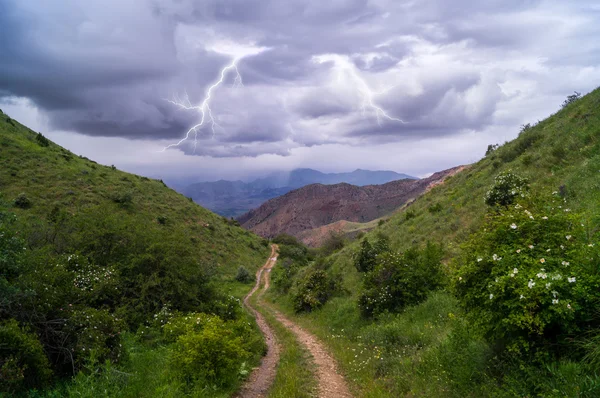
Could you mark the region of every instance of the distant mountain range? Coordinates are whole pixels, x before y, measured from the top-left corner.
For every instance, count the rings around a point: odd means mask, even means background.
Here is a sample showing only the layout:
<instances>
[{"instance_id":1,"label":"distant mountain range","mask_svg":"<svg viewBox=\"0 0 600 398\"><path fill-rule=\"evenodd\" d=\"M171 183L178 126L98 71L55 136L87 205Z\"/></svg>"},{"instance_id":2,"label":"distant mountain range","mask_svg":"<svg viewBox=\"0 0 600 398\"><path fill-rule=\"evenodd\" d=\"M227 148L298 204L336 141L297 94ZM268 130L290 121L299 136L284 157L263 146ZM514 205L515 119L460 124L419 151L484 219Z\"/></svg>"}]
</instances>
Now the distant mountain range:
<instances>
[{"instance_id":1,"label":"distant mountain range","mask_svg":"<svg viewBox=\"0 0 600 398\"><path fill-rule=\"evenodd\" d=\"M374 171L358 169L352 172L340 173L323 173L319 171L307 168L303 168L287 172L277 172L250 182L221 180L213 182L201 182L189 185L180 189L181 193L191 198L197 203L221 215L228 217L236 217L258 207L268 200L285 194L295 189L316 183L328 185L346 183L358 186L385 184L392 181L404 179L418 179L411 176L391 171Z\"/></svg>"},{"instance_id":2,"label":"distant mountain range","mask_svg":"<svg viewBox=\"0 0 600 398\"><path fill-rule=\"evenodd\" d=\"M284 233L299 237L306 245L315 246L321 244L328 231L345 232L339 230L342 226L336 223L343 221L353 223L352 227L356 229L358 224L363 224L360 229L370 229L368 222L387 216L403 205L417 198L432 187L443 183L446 178L462 170L463 166L453 168L438 172L427 178L418 180L412 179L398 180L378 185L357 186L344 183L332 185L313 184L291 191L284 195L267 201L259 207L239 217L238 221L246 228L261 236L269 238Z\"/></svg>"}]
</instances>

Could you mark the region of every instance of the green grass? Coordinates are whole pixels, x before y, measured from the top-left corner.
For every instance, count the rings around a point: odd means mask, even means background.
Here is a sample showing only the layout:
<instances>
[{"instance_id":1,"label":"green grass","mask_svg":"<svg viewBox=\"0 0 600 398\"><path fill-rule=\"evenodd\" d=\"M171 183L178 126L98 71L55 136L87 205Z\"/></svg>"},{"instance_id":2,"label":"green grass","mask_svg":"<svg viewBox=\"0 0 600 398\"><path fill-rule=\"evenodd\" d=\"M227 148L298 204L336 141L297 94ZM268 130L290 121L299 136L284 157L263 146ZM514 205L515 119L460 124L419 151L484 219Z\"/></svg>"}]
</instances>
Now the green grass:
<instances>
[{"instance_id":1,"label":"green grass","mask_svg":"<svg viewBox=\"0 0 600 398\"><path fill-rule=\"evenodd\" d=\"M109 166L105 166L79 156L51 142L46 146L40 145L36 139L37 134L4 114L0 114L0 156L2 163L0 170L0 198L10 204L22 193L31 201L31 208L23 209L17 207L13 209L23 224L34 230L40 219L48 219L53 209L64 211L72 217L88 212L109 212L122 220L124 224L142 225L149 231L173 231L187 236L186 245L194 250L200 263L213 264L216 270L215 274L225 279L233 277L239 266L243 265L254 273L269 253L259 237L241 228L232 225L221 217L197 205L185 197L166 187L161 181L123 172Z\"/></svg>"},{"instance_id":2,"label":"green grass","mask_svg":"<svg viewBox=\"0 0 600 398\"><path fill-rule=\"evenodd\" d=\"M31 322L27 314L14 310L8 315L19 320L22 326L33 328L43 341L45 316L52 320L65 306L76 310L93 308L108 311L130 323L121 330L126 337L122 343L129 360L115 364L94 363L81 360L90 350L75 357L83 368L71 381L68 374L57 364L53 381L57 384L41 395L56 396L195 396L202 397L229 396L241 385L242 379L206 391L191 382L184 386L167 365L170 354L169 346L161 345L160 339L131 337L149 323L156 310L174 303L175 310L216 312L222 317L235 316L227 307L227 294L240 299L249 291L251 285L238 283L233 279L239 267L244 265L252 274L263 264L269 253L266 241L201 207L167 187L160 181L123 172L78 156L51 142L40 138L36 133L0 112L0 212L15 213L18 221L10 227L25 240L27 267L18 268L24 281L42 289L48 283L40 273L48 264L79 253L94 267L115 269L114 289L122 292L95 301L85 302L77 297L83 293L74 290L72 280L65 280L63 285L52 286L58 298ZM259 362L260 349L256 348L246 366L252 367ZM251 333L256 339L261 335L255 326ZM79 334L71 334L74 346ZM65 271L65 278L73 277ZM9 283L20 283L18 278Z\"/></svg>"}]
</instances>

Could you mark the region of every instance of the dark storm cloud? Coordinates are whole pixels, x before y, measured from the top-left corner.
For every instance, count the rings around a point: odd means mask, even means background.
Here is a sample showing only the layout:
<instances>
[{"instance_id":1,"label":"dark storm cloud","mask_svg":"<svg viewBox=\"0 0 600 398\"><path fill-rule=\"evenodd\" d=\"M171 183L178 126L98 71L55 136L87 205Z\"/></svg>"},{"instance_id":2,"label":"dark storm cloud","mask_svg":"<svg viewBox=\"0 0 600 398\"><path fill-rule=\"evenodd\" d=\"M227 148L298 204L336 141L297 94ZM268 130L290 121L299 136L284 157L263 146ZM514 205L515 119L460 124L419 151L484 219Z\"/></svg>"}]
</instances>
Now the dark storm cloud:
<instances>
[{"instance_id":1,"label":"dark storm cloud","mask_svg":"<svg viewBox=\"0 0 600 398\"><path fill-rule=\"evenodd\" d=\"M190 98L188 105L201 104L208 86L218 79L221 68L229 63L238 47L260 49L246 53L238 65L245 87L232 89L233 75L227 76L222 87L214 91L211 110L218 125L213 135L209 125L199 131L201 145L180 147L185 152L217 157L256 156L266 153L285 155L294 147L336 143L367 145L396 140L448 136L467 130L481 131L494 124L499 108L525 95L551 93L556 68L565 79L555 91L562 94L578 88L595 76L600 52L593 35L600 34L600 25L592 22L600 13L592 0L570 5L557 1L488 0L483 2L434 0L400 2L393 0L187 0L87 1L67 0L57 5L31 0L0 0L0 97L26 97L47 114L52 127L94 136L179 140L201 118L197 110L183 110L165 100ZM405 123L377 119L373 106L365 109L365 96L395 118L401 118ZM582 65L593 69L576 77L567 71ZM354 72L367 86L351 77ZM333 53L336 58L318 58Z\"/></svg>"}]
</instances>

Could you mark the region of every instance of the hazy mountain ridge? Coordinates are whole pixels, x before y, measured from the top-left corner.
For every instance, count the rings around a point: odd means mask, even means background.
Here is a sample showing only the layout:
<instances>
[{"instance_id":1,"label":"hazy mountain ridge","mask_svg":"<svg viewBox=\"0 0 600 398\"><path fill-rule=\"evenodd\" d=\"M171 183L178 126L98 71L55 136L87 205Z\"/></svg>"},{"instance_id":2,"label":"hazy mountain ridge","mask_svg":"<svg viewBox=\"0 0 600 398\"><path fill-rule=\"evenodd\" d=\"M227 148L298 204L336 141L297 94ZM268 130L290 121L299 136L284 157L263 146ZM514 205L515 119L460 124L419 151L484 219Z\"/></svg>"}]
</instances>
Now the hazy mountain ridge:
<instances>
[{"instance_id":1,"label":"hazy mountain ridge","mask_svg":"<svg viewBox=\"0 0 600 398\"><path fill-rule=\"evenodd\" d=\"M252 210L237 219L243 226L264 237L271 237L284 233L299 237L301 233L328 225L342 220L363 223L368 222L389 214L402 205L426 192L430 186L440 184L448 176L462 170L463 166L453 168L435 173L429 178L418 180L405 179L389 182L385 184L360 186L343 183L334 185L312 184L292 191L282 196L269 200L257 209ZM303 240L307 234L302 234ZM311 245L316 243L310 240Z\"/></svg>"},{"instance_id":2,"label":"hazy mountain ridge","mask_svg":"<svg viewBox=\"0 0 600 398\"><path fill-rule=\"evenodd\" d=\"M416 179L415 177L391 171L374 171L358 169L352 172L340 173L324 173L312 169L304 168L294 170L290 172L277 172L250 182L221 180L210 182L203 182L192 184L180 190L184 195L192 198L196 202L221 215L228 217L234 217L239 216L254 208L258 207L267 200L283 195L294 189L300 188L307 185L318 183L326 185L344 183L360 186L384 184L392 181L404 179Z\"/></svg>"}]
</instances>

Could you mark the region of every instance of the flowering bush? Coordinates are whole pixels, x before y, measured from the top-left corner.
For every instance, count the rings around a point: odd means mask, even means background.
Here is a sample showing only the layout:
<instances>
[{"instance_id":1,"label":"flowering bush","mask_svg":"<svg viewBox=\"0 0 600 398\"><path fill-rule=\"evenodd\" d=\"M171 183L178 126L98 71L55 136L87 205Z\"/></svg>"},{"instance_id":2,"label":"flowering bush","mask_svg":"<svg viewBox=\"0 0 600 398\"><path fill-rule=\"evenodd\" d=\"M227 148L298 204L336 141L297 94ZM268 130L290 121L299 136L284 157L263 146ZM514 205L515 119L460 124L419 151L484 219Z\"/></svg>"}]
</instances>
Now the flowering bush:
<instances>
[{"instance_id":1,"label":"flowering bush","mask_svg":"<svg viewBox=\"0 0 600 398\"><path fill-rule=\"evenodd\" d=\"M528 193L528 181L525 179L509 171L500 173L496 176L494 184L487 192L485 195L485 203L490 206L500 205L503 206L507 206L513 203L516 198L525 198Z\"/></svg>"},{"instance_id":2,"label":"flowering bush","mask_svg":"<svg viewBox=\"0 0 600 398\"><path fill-rule=\"evenodd\" d=\"M567 336L580 332L600 321L592 315L600 298L599 252L595 240L579 217L564 206L564 201L556 196L547 203L526 201L512 205L501 212L490 212L482 229L466 244L453 281L458 296L474 323L478 325L489 339L500 347L505 347L510 351L519 353L543 351L564 341Z\"/></svg>"},{"instance_id":3,"label":"flowering bush","mask_svg":"<svg viewBox=\"0 0 600 398\"><path fill-rule=\"evenodd\" d=\"M363 283L363 291L359 297L359 308L364 316L377 315L386 311L398 311L408 305L416 304L424 300L429 292L439 287L442 279L440 264L442 257L442 248L429 242L424 249L411 248L402 254L387 251L378 256L375 268L366 274Z\"/></svg>"}]
</instances>

